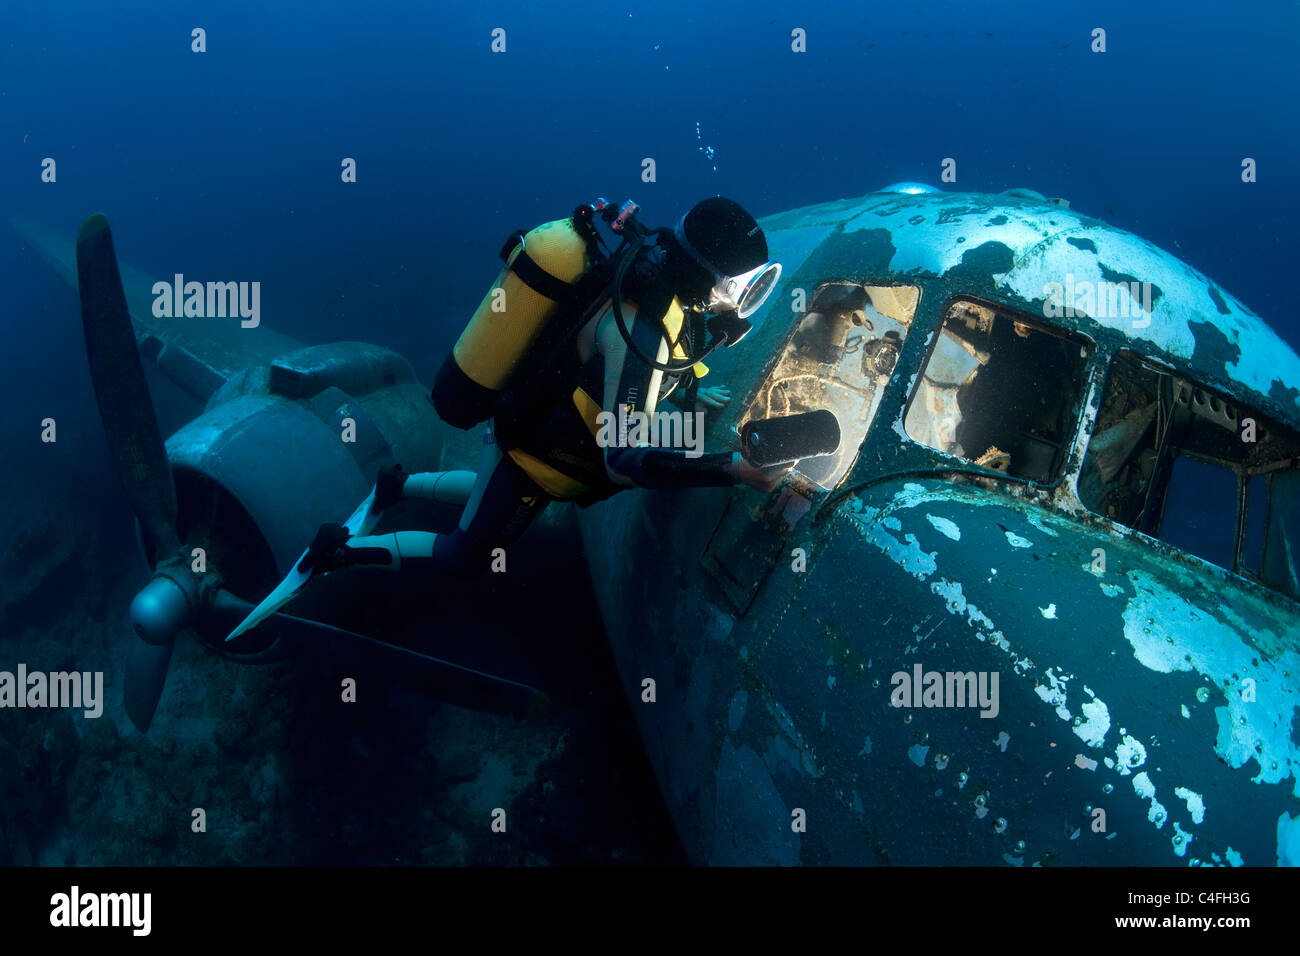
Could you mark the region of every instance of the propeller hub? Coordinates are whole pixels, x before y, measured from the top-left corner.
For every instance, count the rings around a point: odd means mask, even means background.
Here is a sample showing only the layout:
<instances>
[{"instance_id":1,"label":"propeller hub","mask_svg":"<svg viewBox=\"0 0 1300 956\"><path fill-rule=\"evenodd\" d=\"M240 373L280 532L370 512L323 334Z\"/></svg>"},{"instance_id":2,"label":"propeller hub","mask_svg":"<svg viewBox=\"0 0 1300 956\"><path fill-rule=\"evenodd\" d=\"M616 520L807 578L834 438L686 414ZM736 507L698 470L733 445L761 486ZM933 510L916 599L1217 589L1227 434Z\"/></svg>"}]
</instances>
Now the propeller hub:
<instances>
[{"instance_id":1,"label":"propeller hub","mask_svg":"<svg viewBox=\"0 0 1300 956\"><path fill-rule=\"evenodd\" d=\"M156 646L170 643L174 640L178 632L188 624L192 615L191 603L183 590L170 578L161 574L156 576L135 596L130 609L130 617L134 631L145 642Z\"/></svg>"}]
</instances>

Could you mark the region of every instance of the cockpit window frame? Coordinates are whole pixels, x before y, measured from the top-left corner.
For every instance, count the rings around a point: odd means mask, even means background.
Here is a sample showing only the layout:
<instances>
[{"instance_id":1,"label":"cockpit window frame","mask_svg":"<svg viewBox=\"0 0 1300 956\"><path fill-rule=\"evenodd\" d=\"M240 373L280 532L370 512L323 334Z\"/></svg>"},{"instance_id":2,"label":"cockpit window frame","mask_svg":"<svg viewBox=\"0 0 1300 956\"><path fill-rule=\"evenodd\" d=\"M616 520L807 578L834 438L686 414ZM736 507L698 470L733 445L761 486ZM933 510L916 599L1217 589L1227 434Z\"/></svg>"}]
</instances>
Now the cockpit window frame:
<instances>
[{"instance_id":1,"label":"cockpit window frame","mask_svg":"<svg viewBox=\"0 0 1300 956\"><path fill-rule=\"evenodd\" d=\"M1264 507L1272 508L1272 479L1275 474L1291 470L1280 460L1267 464L1232 462L1188 448L1177 447L1168 451L1168 472L1162 476L1158 514L1153 527L1143 527L1100 511L1080 493L1076 498L1088 514L1129 534L1136 534L1176 553L1209 565L1282 598L1300 603L1300 599L1266 578L1262 567L1253 571L1246 563L1248 524L1248 488L1253 478L1262 477L1268 481ZM1227 566L1167 540L1164 526L1173 466L1180 457L1221 469L1234 475L1237 481L1231 566ZM1097 432L1097 423L1121 362L1131 362L1184 381L1194 390L1232 408L1241 422L1256 417L1259 430L1278 428L1299 436L1300 429L1246 397L1237 396L1185 366L1176 366L1126 345L1105 352L1096 391L1097 414L1082 445L1077 471L1082 475Z\"/></svg>"},{"instance_id":2,"label":"cockpit window frame","mask_svg":"<svg viewBox=\"0 0 1300 956\"><path fill-rule=\"evenodd\" d=\"M905 290L915 296L906 322L882 312L885 318L906 330L899 342L898 358L889 375L889 382L879 386L881 398L863 436L853 444L853 453L842 469L833 486L827 487L820 481L803 473L796 464L794 471L800 482L806 483L811 493L820 496L833 495L848 481L880 426L879 408L884 398L906 384L900 384L900 377L905 377L902 361L908 341L919 329L925 329L928 290L926 282L887 275L864 278L845 273L835 273L806 285L811 291L806 298L806 307L796 314L789 327L782 330L770 355L765 361L762 371L739 405L741 415L729 425L730 432L738 438L749 411L782 364L803 320L812 310L812 305L826 288L836 286Z\"/></svg>"},{"instance_id":3,"label":"cockpit window frame","mask_svg":"<svg viewBox=\"0 0 1300 956\"><path fill-rule=\"evenodd\" d=\"M968 292L955 292L942 299L936 314L937 322L929 331L931 338L919 363L914 369L914 379L902 404L899 430L911 446L954 462L953 472L982 476L1055 493L1077 472L1082 456L1077 457L1082 430L1090 426L1089 405L1096 391L1099 368L1108 367L1109 358L1096 339L1082 331L1057 325L1014 304ZM1080 345L1085 351L1080 369L1079 384L1073 408L1073 424L1062 432L1063 457L1057 475L1048 483L978 465L975 461L953 454L914 438L905 427L908 414L922 387L925 371L942 338L944 326L954 306L961 302L968 302L1009 316L1036 331ZM914 324L912 335L917 332Z\"/></svg>"}]
</instances>

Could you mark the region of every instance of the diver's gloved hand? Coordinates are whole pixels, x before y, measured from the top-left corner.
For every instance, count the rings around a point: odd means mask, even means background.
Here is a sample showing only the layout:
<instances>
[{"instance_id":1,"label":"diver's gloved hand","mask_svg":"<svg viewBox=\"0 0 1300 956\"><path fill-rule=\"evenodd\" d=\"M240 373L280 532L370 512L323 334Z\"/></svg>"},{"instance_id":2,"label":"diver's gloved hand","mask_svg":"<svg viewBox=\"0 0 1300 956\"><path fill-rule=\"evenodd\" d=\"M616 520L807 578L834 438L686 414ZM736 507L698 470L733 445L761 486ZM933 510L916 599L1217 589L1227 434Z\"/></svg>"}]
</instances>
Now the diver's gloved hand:
<instances>
[{"instance_id":1,"label":"diver's gloved hand","mask_svg":"<svg viewBox=\"0 0 1300 956\"><path fill-rule=\"evenodd\" d=\"M379 514L402 499L404 485L409 476L404 472L402 464L395 464L381 468L376 481L372 511Z\"/></svg>"},{"instance_id":2,"label":"diver's gloved hand","mask_svg":"<svg viewBox=\"0 0 1300 956\"><path fill-rule=\"evenodd\" d=\"M300 572L326 574L350 563L347 559L348 549L345 544L351 536L344 526L334 523L326 523L321 526L298 566Z\"/></svg>"}]
</instances>

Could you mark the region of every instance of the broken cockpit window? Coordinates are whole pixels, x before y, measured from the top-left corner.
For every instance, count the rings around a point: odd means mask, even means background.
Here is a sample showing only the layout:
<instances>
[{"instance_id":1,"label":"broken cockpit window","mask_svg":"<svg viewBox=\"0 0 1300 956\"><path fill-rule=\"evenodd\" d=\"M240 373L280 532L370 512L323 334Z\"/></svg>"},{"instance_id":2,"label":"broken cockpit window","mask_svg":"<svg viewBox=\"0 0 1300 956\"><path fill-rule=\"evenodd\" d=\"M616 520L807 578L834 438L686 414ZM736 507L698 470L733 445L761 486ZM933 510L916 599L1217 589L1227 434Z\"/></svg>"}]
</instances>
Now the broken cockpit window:
<instances>
[{"instance_id":1,"label":"broken cockpit window","mask_svg":"<svg viewBox=\"0 0 1300 956\"><path fill-rule=\"evenodd\" d=\"M841 443L837 453L799 461L796 470L825 489L834 488L851 468L891 376L919 300L919 289L912 286L874 286L842 281L828 281L816 287L809 310L795 326L776 365L737 424L738 433L748 421L826 409L834 413L840 425Z\"/></svg>"},{"instance_id":2,"label":"broken cockpit window","mask_svg":"<svg viewBox=\"0 0 1300 956\"><path fill-rule=\"evenodd\" d=\"M907 409L904 426L911 439L986 468L1040 483L1052 482L1062 473L1074 435L1083 397L1089 350L1085 342L1036 325L1031 318L972 300L958 300L948 308L942 328Z\"/></svg>"},{"instance_id":3,"label":"broken cockpit window","mask_svg":"<svg viewBox=\"0 0 1300 956\"><path fill-rule=\"evenodd\" d=\"M1133 353L1123 351L1113 360L1078 484L1079 499L1093 511L1272 588L1300 599L1300 435L1232 400Z\"/></svg>"}]
</instances>

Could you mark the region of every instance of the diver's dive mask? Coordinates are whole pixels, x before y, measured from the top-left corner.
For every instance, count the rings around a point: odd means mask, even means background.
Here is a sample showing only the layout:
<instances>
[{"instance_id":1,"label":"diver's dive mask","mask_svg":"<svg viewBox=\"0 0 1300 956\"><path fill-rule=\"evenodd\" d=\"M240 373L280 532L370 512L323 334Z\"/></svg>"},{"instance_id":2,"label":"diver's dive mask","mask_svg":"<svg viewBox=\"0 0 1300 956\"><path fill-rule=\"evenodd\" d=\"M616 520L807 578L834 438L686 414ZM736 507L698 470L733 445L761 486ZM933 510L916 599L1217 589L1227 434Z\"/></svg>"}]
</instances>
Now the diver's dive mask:
<instances>
[{"instance_id":1,"label":"diver's dive mask","mask_svg":"<svg viewBox=\"0 0 1300 956\"><path fill-rule=\"evenodd\" d=\"M700 305L701 310L719 314L734 313L735 318L743 321L758 310L774 289L781 272L781 264L770 261L739 275L729 276L722 273L692 246L686 236L684 215L674 228L674 235L681 248L703 269L715 279L707 299ZM738 337L728 336L728 345L735 345L743 335L743 331ZM744 324L746 332L749 326L747 320Z\"/></svg>"}]
</instances>

